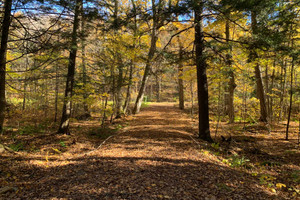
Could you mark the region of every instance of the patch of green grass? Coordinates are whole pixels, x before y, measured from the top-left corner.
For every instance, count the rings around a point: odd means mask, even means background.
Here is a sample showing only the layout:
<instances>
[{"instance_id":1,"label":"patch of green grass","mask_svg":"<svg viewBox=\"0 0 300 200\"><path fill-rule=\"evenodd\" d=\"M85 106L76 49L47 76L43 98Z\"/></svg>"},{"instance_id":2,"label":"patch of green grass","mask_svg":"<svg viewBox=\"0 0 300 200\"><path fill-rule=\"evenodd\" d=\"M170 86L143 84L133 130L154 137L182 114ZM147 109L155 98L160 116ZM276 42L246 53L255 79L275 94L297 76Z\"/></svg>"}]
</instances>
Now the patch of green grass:
<instances>
[{"instance_id":1,"label":"patch of green grass","mask_svg":"<svg viewBox=\"0 0 300 200\"><path fill-rule=\"evenodd\" d=\"M299 185L300 181L300 170L295 170L297 171L292 172L290 176L292 178L293 182L298 183Z\"/></svg>"},{"instance_id":2,"label":"patch of green grass","mask_svg":"<svg viewBox=\"0 0 300 200\"><path fill-rule=\"evenodd\" d=\"M235 121L242 121L244 119L242 117L236 116L235 117Z\"/></svg>"},{"instance_id":3,"label":"patch of green grass","mask_svg":"<svg viewBox=\"0 0 300 200\"><path fill-rule=\"evenodd\" d=\"M243 156L241 157L237 155L233 155L233 156L229 158L229 165L232 167L242 167L246 165L250 160L246 158Z\"/></svg>"},{"instance_id":4,"label":"patch of green grass","mask_svg":"<svg viewBox=\"0 0 300 200\"><path fill-rule=\"evenodd\" d=\"M119 130L123 128L124 127L120 124L116 124L118 125L115 125L115 130Z\"/></svg>"},{"instance_id":5,"label":"patch of green grass","mask_svg":"<svg viewBox=\"0 0 300 200\"><path fill-rule=\"evenodd\" d=\"M88 134L89 136L94 137L101 139L105 139L114 134L116 134L114 133L118 130L117 129L103 128L94 128L92 129L88 132Z\"/></svg>"},{"instance_id":6,"label":"patch of green grass","mask_svg":"<svg viewBox=\"0 0 300 200\"><path fill-rule=\"evenodd\" d=\"M59 143L62 147L66 147L66 145L64 141L60 141Z\"/></svg>"},{"instance_id":7,"label":"patch of green grass","mask_svg":"<svg viewBox=\"0 0 300 200\"><path fill-rule=\"evenodd\" d=\"M223 183L219 183L215 185L221 190L227 191L228 192L232 191L232 188Z\"/></svg>"},{"instance_id":8,"label":"patch of green grass","mask_svg":"<svg viewBox=\"0 0 300 200\"><path fill-rule=\"evenodd\" d=\"M212 143L211 145L215 150L219 150L220 147L219 143Z\"/></svg>"},{"instance_id":9,"label":"patch of green grass","mask_svg":"<svg viewBox=\"0 0 300 200\"><path fill-rule=\"evenodd\" d=\"M2 133L3 131L3 133L8 132L13 130L13 127L3 127ZM1 135L1 131L0 133Z\"/></svg>"},{"instance_id":10,"label":"patch of green grass","mask_svg":"<svg viewBox=\"0 0 300 200\"><path fill-rule=\"evenodd\" d=\"M23 98L20 98L13 97L9 98L9 103L12 104L17 105L18 104L22 104L23 102Z\"/></svg>"},{"instance_id":11,"label":"patch of green grass","mask_svg":"<svg viewBox=\"0 0 300 200\"><path fill-rule=\"evenodd\" d=\"M40 124L36 126L34 125L29 125L22 127L18 130L18 134L21 135L32 135L38 133L44 133L45 131L45 126L44 124Z\"/></svg>"},{"instance_id":12,"label":"patch of green grass","mask_svg":"<svg viewBox=\"0 0 300 200\"><path fill-rule=\"evenodd\" d=\"M261 184L268 185L266 186L270 187L274 185L272 182L277 179L275 177L268 174L262 174L259 178Z\"/></svg>"},{"instance_id":13,"label":"patch of green grass","mask_svg":"<svg viewBox=\"0 0 300 200\"><path fill-rule=\"evenodd\" d=\"M283 153L288 154L296 154L298 152L294 150L287 150Z\"/></svg>"},{"instance_id":14,"label":"patch of green grass","mask_svg":"<svg viewBox=\"0 0 300 200\"><path fill-rule=\"evenodd\" d=\"M10 148L15 151L17 152L24 149L24 144L22 142L19 142L9 145L9 149Z\"/></svg>"},{"instance_id":15,"label":"patch of green grass","mask_svg":"<svg viewBox=\"0 0 300 200\"><path fill-rule=\"evenodd\" d=\"M149 107L150 103L151 102L142 102L141 107L141 108L145 108Z\"/></svg>"},{"instance_id":16,"label":"patch of green grass","mask_svg":"<svg viewBox=\"0 0 300 200\"><path fill-rule=\"evenodd\" d=\"M113 101L107 101L107 104L111 106L112 104L113 106Z\"/></svg>"},{"instance_id":17,"label":"patch of green grass","mask_svg":"<svg viewBox=\"0 0 300 200\"><path fill-rule=\"evenodd\" d=\"M269 161L265 161L259 164L262 166L268 166L272 167L277 166L281 166L281 163Z\"/></svg>"}]
</instances>

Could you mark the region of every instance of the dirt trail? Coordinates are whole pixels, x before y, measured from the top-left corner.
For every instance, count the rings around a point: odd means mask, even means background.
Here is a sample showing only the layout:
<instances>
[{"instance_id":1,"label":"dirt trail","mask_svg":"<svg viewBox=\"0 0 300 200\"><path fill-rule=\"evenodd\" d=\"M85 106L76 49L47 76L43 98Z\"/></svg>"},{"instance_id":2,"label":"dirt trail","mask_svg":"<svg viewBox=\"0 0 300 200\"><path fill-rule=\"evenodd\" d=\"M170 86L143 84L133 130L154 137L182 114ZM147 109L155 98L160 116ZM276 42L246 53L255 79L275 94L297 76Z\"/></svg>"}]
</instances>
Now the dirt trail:
<instances>
[{"instance_id":1,"label":"dirt trail","mask_svg":"<svg viewBox=\"0 0 300 200\"><path fill-rule=\"evenodd\" d=\"M192 138L191 120L175 107L168 104L160 105L156 104L144 109L141 113L136 115L129 121L129 125L117 135L109 139L97 150L88 155L63 161L56 166L51 166L47 168L35 167L29 165L18 170L24 170L28 176L19 183L25 187L18 195L22 199L136 199L212 199L274 199L278 198L263 191L250 175L235 169L227 167L201 150L202 141L200 147Z\"/></svg>"}]
</instances>

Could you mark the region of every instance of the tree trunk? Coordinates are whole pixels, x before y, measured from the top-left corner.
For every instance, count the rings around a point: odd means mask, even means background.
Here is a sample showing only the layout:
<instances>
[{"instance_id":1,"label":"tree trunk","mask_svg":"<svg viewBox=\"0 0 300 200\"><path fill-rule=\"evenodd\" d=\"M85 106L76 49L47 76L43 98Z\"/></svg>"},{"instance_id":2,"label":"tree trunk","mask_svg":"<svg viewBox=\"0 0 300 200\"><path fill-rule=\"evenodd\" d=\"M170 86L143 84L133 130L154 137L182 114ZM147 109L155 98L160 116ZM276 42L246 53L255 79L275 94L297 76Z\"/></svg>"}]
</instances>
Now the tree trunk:
<instances>
[{"instance_id":1,"label":"tree trunk","mask_svg":"<svg viewBox=\"0 0 300 200\"><path fill-rule=\"evenodd\" d=\"M155 77L156 81L156 101L159 102L160 102L160 97L161 99L160 95L161 97L160 93L161 89L161 85L160 78L158 74L157 73Z\"/></svg>"},{"instance_id":2,"label":"tree trunk","mask_svg":"<svg viewBox=\"0 0 300 200\"><path fill-rule=\"evenodd\" d=\"M184 93L183 76L183 65L182 61L183 57L183 52L182 48L183 49L180 39L179 35L178 38L179 50L178 73L178 79L179 95L179 109L184 110Z\"/></svg>"},{"instance_id":3,"label":"tree trunk","mask_svg":"<svg viewBox=\"0 0 300 200\"><path fill-rule=\"evenodd\" d=\"M6 75L6 56L8 39L9 29L11 21L11 17L10 19L11 14L12 0L5 0L4 5L4 14L2 24L1 44L0 51L0 133L2 132L5 116L5 112L6 100L5 95Z\"/></svg>"},{"instance_id":4,"label":"tree trunk","mask_svg":"<svg viewBox=\"0 0 300 200\"><path fill-rule=\"evenodd\" d=\"M24 80L23 91L24 89L23 94L23 100L22 111L24 111L26 107L26 98L28 97L26 97L27 81L27 77L25 74ZM27 72L29 62L28 57L28 55L26 55L25 60L25 69Z\"/></svg>"},{"instance_id":5,"label":"tree trunk","mask_svg":"<svg viewBox=\"0 0 300 200\"><path fill-rule=\"evenodd\" d=\"M26 81L26 77L24 80L23 87L23 91L24 89L23 94L23 100L22 107L22 111L24 111L26 107L26 90L27 86Z\"/></svg>"},{"instance_id":6,"label":"tree trunk","mask_svg":"<svg viewBox=\"0 0 300 200\"><path fill-rule=\"evenodd\" d=\"M89 96L87 92L87 81L86 64L86 54L85 49L86 45L85 30L86 26L85 25L85 20L84 13L83 4L79 6L81 6L81 32L82 38L81 42L82 58L82 78L84 91L83 96L83 101L84 117L87 118L91 117L88 107L87 100L88 96ZM82 3L84 2L80 2Z\"/></svg>"},{"instance_id":7,"label":"tree trunk","mask_svg":"<svg viewBox=\"0 0 300 200\"><path fill-rule=\"evenodd\" d=\"M133 57L131 60L131 62L129 72L129 78L128 85L127 89L125 102L123 108L124 113L127 113L127 111L131 101L131 89L132 85L133 71L135 60L135 51ZM134 50L136 48L137 30L137 16L135 2L136 1L132 0L131 1L133 7L134 17L134 26L133 30L134 34L133 46Z\"/></svg>"},{"instance_id":8,"label":"tree trunk","mask_svg":"<svg viewBox=\"0 0 300 200\"><path fill-rule=\"evenodd\" d=\"M276 61L274 57L273 70L271 78L271 84L269 89L271 98L270 97L269 107L269 111L268 115L269 113L269 118L272 124L273 116L273 90L275 77L275 73Z\"/></svg>"},{"instance_id":9,"label":"tree trunk","mask_svg":"<svg viewBox=\"0 0 300 200\"><path fill-rule=\"evenodd\" d=\"M149 96L148 101L151 102L152 100L153 87L153 83L151 82L153 82L150 78L149 91Z\"/></svg>"},{"instance_id":10,"label":"tree trunk","mask_svg":"<svg viewBox=\"0 0 300 200\"><path fill-rule=\"evenodd\" d=\"M140 112L140 108L143 100L144 95L147 82L150 74L151 68L151 63L155 53L156 49L157 33L157 28L158 30L156 11L155 0L152 0L152 4L153 20L152 30L151 39L151 44L148 55L145 68L144 73L141 84L136 100L133 111L133 114L136 114Z\"/></svg>"},{"instance_id":11,"label":"tree trunk","mask_svg":"<svg viewBox=\"0 0 300 200\"><path fill-rule=\"evenodd\" d=\"M260 67L258 63L255 64L255 69L256 87L257 87L256 89L257 95L259 99L260 103L260 121L267 122L268 122L267 117L268 117L267 112L265 96L265 94L262 80L261 75ZM253 10L251 13L251 27L253 32L253 36L257 34L257 25L256 14ZM257 58L258 57L256 51L255 53L255 49L251 49L252 53L250 60L254 62Z\"/></svg>"},{"instance_id":12,"label":"tree trunk","mask_svg":"<svg viewBox=\"0 0 300 200\"><path fill-rule=\"evenodd\" d=\"M115 49L117 62L118 64L118 75L116 91L116 118L120 118L122 113L122 96L121 92L123 83L123 63L118 49ZM114 36L115 36L119 35L117 31L119 27L118 16L119 1L118 0L114 0L114 16L113 14L114 22Z\"/></svg>"},{"instance_id":13,"label":"tree trunk","mask_svg":"<svg viewBox=\"0 0 300 200\"><path fill-rule=\"evenodd\" d=\"M55 111L54 122L58 121L57 120L58 108L58 90L59 86L58 77L58 67L56 64L55 72L56 70L55 83Z\"/></svg>"},{"instance_id":14,"label":"tree trunk","mask_svg":"<svg viewBox=\"0 0 300 200\"><path fill-rule=\"evenodd\" d=\"M137 97L134 107L133 112L133 114L136 114L140 112L140 108L142 103L145 91L146 86L149 76L150 68L151 68L150 64L151 63L147 64L146 65L143 77L139 91Z\"/></svg>"},{"instance_id":15,"label":"tree trunk","mask_svg":"<svg viewBox=\"0 0 300 200\"><path fill-rule=\"evenodd\" d=\"M108 97L107 96L105 97L104 110L102 120L102 122L101 127L104 128L105 127L106 113L107 106L108 102Z\"/></svg>"},{"instance_id":16,"label":"tree trunk","mask_svg":"<svg viewBox=\"0 0 300 200\"><path fill-rule=\"evenodd\" d=\"M269 78L268 65L266 65L265 76L265 91L266 97L265 95L266 99L266 108L268 115L269 118L270 109L269 104L270 106L270 102L269 93L270 93L269 88Z\"/></svg>"},{"instance_id":17,"label":"tree trunk","mask_svg":"<svg viewBox=\"0 0 300 200\"><path fill-rule=\"evenodd\" d=\"M230 31L229 18L228 20L227 18L225 28L226 42L228 46L228 52L226 55L226 63L228 71L228 78L229 80L228 85L225 89L225 103L226 103L225 107L226 111L224 111L228 114L229 118L229 123L234 123L235 114L234 111L234 91L236 87L234 73L232 67L232 49L229 43L230 35ZM227 16L228 18L230 17L230 13L228 13Z\"/></svg>"},{"instance_id":18,"label":"tree trunk","mask_svg":"<svg viewBox=\"0 0 300 200\"><path fill-rule=\"evenodd\" d=\"M193 80L191 80L190 85L191 100L191 116L193 120L194 112L194 97L193 84Z\"/></svg>"},{"instance_id":19,"label":"tree trunk","mask_svg":"<svg viewBox=\"0 0 300 200\"><path fill-rule=\"evenodd\" d=\"M257 88L256 87L257 93L257 97L259 98L260 102L260 121L265 122L269 121L267 119L268 116L267 113L265 97L261 75L260 68L258 64L256 64L255 69L256 84Z\"/></svg>"},{"instance_id":20,"label":"tree trunk","mask_svg":"<svg viewBox=\"0 0 300 200\"><path fill-rule=\"evenodd\" d=\"M123 107L124 113L126 113L128 109L131 99L131 88L132 84L133 70L133 61L131 65L130 64L129 75L129 80L127 89L125 102Z\"/></svg>"},{"instance_id":21,"label":"tree trunk","mask_svg":"<svg viewBox=\"0 0 300 200\"><path fill-rule=\"evenodd\" d=\"M121 61L118 66L118 76L116 92L116 118L120 118L122 113L122 96L121 92L123 83L123 66ZM119 54L118 56L120 56Z\"/></svg>"},{"instance_id":22,"label":"tree trunk","mask_svg":"<svg viewBox=\"0 0 300 200\"><path fill-rule=\"evenodd\" d=\"M287 65L287 61L284 61L284 64L282 65L281 72L281 85L280 102L280 108L279 117L279 121L281 121L283 117L283 112L285 111L283 111L285 106L284 105L284 99L286 92L286 84L287 80L286 82L287 72L286 73ZM283 80L282 78L283 76Z\"/></svg>"},{"instance_id":23,"label":"tree trunk","mask_svg":"<svg viewBox=\"0 0 300 200\"><path fill-rule=\"evenodd\" d=\"M110 100L112 100L112 104L113 112L111 114L110 119L110 123L112 123L115 110L114 107L115 109L115 88L116 90L115 84L116 80L115 82L114 66L115 65L111 65L110 71L111 75L110 73L112 79L111 92L112 99Z\"/></svg>"},{"instance_id":24,"label":"tree trunk","mask_svg":"<svg viewBox=\"0 0 300 200\"><path fill-rule=\"evenodd\" d=\"M292 108L293 98L293 81L294 65L294 56L292 59L291 69L290 80L290 101L289 103L288 118L286 130L286 138L284 139L288 140L289 136L289 127L291 115ZM293 45L292 46L293 48Z\"/></svg>"},{"instance_id":25,"label":"tree trunk","mask_svg":"<svg viewBox=\"0 0 300 200\"><path fill-rule=\"evenodd\" d=\"M63 108L61 122L58 130L58 134L59 133L70 135L69 126L69 121L71 113L71 106L72 100L74 79L77 49L77 30L79 26L79 18L80 6L82 5L81 0L76 0L75 11L73 26L72 35L72 39L71 43L69 59L68 70L66 85L65 92L65 96Z\"/></svg>"},{"instance_id":26,"label":"tree trunk","mask_svg":"<svg viewBox=\"0 0 300 200\"><path fill-rule=\"evenodd\" d=\"M199 138L200 138L209 142L213 141L210 135L209 120L209 114L208 93L208 87L206 71L207 66L204 53L204 46L203 25L203 21L202 23L203 17L202 18L203 8L203 2L201 1L197 1L194 12L195 12L195 41L196 57L197 79L198 98L199 132Z\"/></svg>"},{"instance_id":27,"label":"tree trunk","mask_svg":"<svg viewBox=\"0 0 300 200\"><path fill-rule=\"evenodd\" d=\"M228 109L229 123L234 123L235 116L234 109L234 91L236 87L235 80L235 78L233 70L231 69L229 72L229 79L230 77L229 84L229 94L228 99L229 97L228 102Z\"/></svg>"}]
</instances>

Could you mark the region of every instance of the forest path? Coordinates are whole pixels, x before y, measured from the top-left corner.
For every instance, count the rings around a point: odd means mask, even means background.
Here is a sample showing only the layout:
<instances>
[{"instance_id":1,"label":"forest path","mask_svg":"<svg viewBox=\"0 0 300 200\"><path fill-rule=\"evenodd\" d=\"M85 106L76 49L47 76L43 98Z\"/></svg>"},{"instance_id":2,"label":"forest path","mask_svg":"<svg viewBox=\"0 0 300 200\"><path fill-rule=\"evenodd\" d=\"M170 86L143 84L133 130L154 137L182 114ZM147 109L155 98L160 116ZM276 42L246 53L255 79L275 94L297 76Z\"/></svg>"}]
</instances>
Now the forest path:
<instances>
[{"instance_id":1,"label":"forest path","mask_svg":"<svg viewBox=\"0 0 300 200\"><path fill-rule=\"evenodd\" d=\"M28 199L111 199L172 199L176 200L187 199L275 199L258 187L251 176L236 169L230 168L215 159L213 155L206 154L192 138L191 120L177 108L169 104L154 104L143 110L129 121L129 125L117 135L107 140L100 148L85 156L71 158L66 162L47 168L34 168L30 180L26 182L28 189L23 191L22 196Z\"/></svg>"}]
</instances>

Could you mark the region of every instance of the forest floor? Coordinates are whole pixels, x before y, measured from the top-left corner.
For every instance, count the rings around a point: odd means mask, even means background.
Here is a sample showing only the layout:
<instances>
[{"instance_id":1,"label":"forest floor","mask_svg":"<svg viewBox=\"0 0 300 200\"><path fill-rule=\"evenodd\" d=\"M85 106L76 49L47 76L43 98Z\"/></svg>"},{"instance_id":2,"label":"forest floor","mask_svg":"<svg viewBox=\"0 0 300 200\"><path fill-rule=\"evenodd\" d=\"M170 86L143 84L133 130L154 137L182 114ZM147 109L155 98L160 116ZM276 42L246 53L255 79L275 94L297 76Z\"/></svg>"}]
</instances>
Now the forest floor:
<instances>
[{"instance_id":1,"label":"forest floor","mask_svg":"<svg viewBox=\"0 0 300 200\"><path fill-rule=\"evenodd\" d=\"M141 113L118 120L108 128L103 129L99 128L99 120L72 122L71 136L57 135L51 127L43 126L44 131L15 128L7 129L5 133L0 136L0 143L8 146L16 152L2 151L0 155L0 199L135 199L172 199L176 200L185 199L201 199L205 200L226 199L300 199L300 150L297 142L296 123L293 128L290 141L283 140L284 134L284 126L279 124L270 132L261 125L248 125L244 127L240 124L229 125L223 122L219 126L219 132L215 139L216 143L210 144L196 138L197 123L190 118L171 103L154 103L143 109ZM232 139L230 143L221 141L220 134L227 138L231 135ZM212 134L213 138L216 123L212 123ZM38 133L28 134L34 130Z\"/></svg>"}]
</instances>

